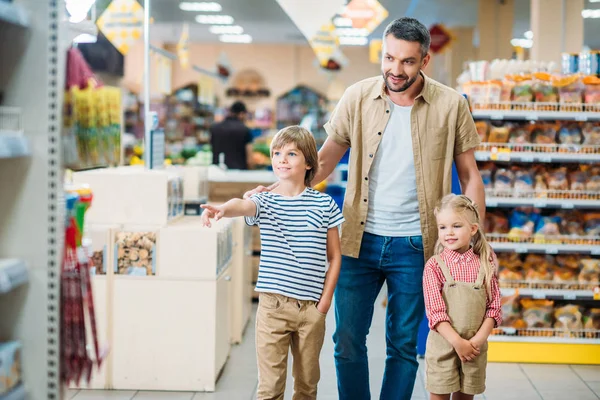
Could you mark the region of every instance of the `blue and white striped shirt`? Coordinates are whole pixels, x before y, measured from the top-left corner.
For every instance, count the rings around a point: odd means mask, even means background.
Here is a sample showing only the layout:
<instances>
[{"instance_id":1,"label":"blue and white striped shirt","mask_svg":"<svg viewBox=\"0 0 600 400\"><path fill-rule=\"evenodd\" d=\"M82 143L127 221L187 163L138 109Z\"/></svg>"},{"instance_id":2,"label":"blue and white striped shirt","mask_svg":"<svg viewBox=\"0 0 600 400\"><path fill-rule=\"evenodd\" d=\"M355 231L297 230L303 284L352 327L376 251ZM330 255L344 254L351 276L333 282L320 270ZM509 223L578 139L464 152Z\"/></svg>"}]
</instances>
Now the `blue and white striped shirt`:
<instances>
[{"instance_id":1,"label":"blue and white striped shirt","mask_svg":"<svg viewBox=\"0 0 600 400\"><path fill-rule=\"evenodd\" d=\"M328 229L335 227L344 222L343 216L335 202L330 196L307 187L299 196L287 197L271 192L265 192L254 195L250 198L257 206L256 216L246 218L247 225L260 225L261 251L258 280L255 291L281 294L295 299L320 301L326 275L327 255L326 247Z\"/></svg>"}]
</instances>

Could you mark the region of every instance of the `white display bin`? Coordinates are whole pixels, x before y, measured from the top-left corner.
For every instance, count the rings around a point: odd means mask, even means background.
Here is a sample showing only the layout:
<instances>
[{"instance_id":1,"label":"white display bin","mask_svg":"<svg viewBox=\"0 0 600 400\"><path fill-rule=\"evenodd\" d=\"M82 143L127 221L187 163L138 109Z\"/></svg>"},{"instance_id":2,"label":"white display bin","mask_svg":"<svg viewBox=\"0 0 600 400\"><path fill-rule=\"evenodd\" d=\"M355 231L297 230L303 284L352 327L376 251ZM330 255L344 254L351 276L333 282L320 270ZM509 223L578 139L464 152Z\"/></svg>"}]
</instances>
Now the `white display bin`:
<instances>
[{"instance_id":1,"label":"white display bin","mask_svg":"<svg viewBox=\"0 0 600 400\"><path fill-rule=\"evenodd\" d=\"M183 197L184 201L195 201L202 199L208 198L208 171L209 167L205 166L184 166L174 166L167 169L168 172L172 170L183 178Z\"/></svg>"},{"instance_id":2,"label":"white display bin","mask_svg":"<svg viewBox=\"0 0 600 400\"><path fill-rule=\"evenodd\" d=\"M217 279L208 280L190 279L182 280L158 277L114 276L114 291L113 388L120 390L201 391L214 391L217 379L228 358L230 349L229 304L230 287L229 264Z\"/></svg>"},{"instance_id":3,"label":"white display bin","mask_svg":"<svg viewBox=\"0 0 600 400\"><path fill-rule=\"evenodd\" d=\"M247 327L252 309L252 294L253 286L251 262L250 258L252 254L251 246L252 236L251 228L245 223L244 218L237 218L233 220L233 250L231 272L232 282L231 299L231 342L236 344L241 343L245 329Z\"/></svg>"},{"instance_id":4,"label":"white display bin","mask_svg":"<svg viewBox=\"0 0 600 400\"><path fill-rule=\"evenodd\" d=\"M77 185L88 184L93 192L92 204L86 215L86 223L96 224L149 225L165 225L170 221L183 215L183 178L173 170L147 170L141 167L120 167L78 172L73 174L73 183Z\"/></svg>"},{"instance_id":5,"label":"white display bin","mask_svg":"<svg viewBox=\"0 0 600 400\"><path fill-rule=\"evenodd\" d=\"M202 227L200 217L186 216L162 228L159 233L158 264L157 275L163 278L181 278L214 279L231 259L233 246L232 229L233 223L231 219L223 219L217 222L213 222L211 228Z\"/></svg>"}]
</instances>

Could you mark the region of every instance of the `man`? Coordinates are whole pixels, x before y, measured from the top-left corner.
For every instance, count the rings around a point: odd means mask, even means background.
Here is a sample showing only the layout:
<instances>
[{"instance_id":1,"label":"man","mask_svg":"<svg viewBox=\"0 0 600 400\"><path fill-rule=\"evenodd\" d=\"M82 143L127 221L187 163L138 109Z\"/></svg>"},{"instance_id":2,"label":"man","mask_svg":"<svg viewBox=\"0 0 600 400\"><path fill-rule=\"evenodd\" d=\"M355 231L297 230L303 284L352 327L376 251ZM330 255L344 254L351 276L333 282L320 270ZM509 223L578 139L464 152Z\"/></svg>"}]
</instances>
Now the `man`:
<instances>
[{"instance_id":1,"label":"man","mask_svg":"<svg viewBox=\"0 0 600 400\"><path fill-rule=\"evenodd\" d=\"M232 104L229 111L229 115L222 122L214 124L210 127L212 152L213 154L213 164L218 165L220 161L219 157L221 153L224 154L224 161L228 169L234 169L245 170L251 168L252 154L252 136L250 130L243 124L248 112L244 103L239 101Z\"/></svg>"},{"instance_id":2,"label":"man","mask_svg":"<svg viewBox=\"0 0 600 400\"><path fill-rule=\"evenodd\" d=\"M478 204L482 215L485 211L484 187L473 155L479 140L467 101L455 91L425 76L422 72L429 62L430 35L426 27L413 18L400 18L388 25L384 33L382 53L382 75L356 83L346 90L325 128L329 136L319 152L319 170L312 184L320 182L331 173L347 149L351 146L348 183L343 210L346 222L342 230L342 267L334 298L337 329L334 334L339 399L370 399L369 377L366 338L371 324L375 301L385 281L388 289L386 328L387 357L380 399L410 400L418 367L416 348L418 328L424 314L422 279L425 260L432 255L438 234L433 211L438 200L451 191L451 170L455 161L463 192Z\"/></svg>"}]
</instances>

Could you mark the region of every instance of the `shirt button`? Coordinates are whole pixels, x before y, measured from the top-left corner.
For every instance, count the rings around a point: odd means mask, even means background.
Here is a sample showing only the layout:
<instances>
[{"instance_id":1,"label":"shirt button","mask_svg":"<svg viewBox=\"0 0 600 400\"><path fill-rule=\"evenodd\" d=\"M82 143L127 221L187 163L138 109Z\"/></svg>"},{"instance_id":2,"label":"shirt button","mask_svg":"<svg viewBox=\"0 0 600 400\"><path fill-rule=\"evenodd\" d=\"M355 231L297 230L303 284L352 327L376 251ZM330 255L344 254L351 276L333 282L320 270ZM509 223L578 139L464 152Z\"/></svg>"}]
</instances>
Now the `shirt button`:
<instances>
[{"instance_id":1,"label":"shirt button","mask_svg":"<svg viewBox=\"0 0 600 400\"><path fill-rule=\"evenodd\" d=\"M373 158L373 154L369 154L369 157L372 158Z\"/></svg>"},{"instance_id":2,"label":"shirt button","mask_svg":"<svg viewBox=\"0 0 600 400\"><path fill-rule=\"evenodd\" d=\"M362 221L359 223L362 225L364 225L364 222Z\"/></svg>"},{"instance_id":3,"label":"shirt button","mask_svg":"<svg viewBox=\"0 0 600 400\"><path fill-rule=\"evenodd\" d=\"M378 135L382 135L382 132L378 132Z\"/></svg>"},{"instance_id":4,"label":"shirt button","mask_svg":"<svg viewBox=\"0 0 600 400\"><path fill-rule=\"evenodd\" d=\"M386 110L386 113L389 113L390 111L391 110Z\"/></svg>"},{"instance_id":5,"label":"shirt button","mask_svg":"<svg viewBox=\"0 0 600 400\"><path fill-rule=\"evenodd\" d=\"M365 181L368 181L368 177L365 177Z\"/></svg>"},{"instance_id":6,"label":"shirt button","mask_svg":"<svg viewBox=\"0 0 600 400\"><path fill-rule=\"evenodd\" d=\"M367 199L364 199L364 202L367 202Z\"/></svg>"}]
</instances>

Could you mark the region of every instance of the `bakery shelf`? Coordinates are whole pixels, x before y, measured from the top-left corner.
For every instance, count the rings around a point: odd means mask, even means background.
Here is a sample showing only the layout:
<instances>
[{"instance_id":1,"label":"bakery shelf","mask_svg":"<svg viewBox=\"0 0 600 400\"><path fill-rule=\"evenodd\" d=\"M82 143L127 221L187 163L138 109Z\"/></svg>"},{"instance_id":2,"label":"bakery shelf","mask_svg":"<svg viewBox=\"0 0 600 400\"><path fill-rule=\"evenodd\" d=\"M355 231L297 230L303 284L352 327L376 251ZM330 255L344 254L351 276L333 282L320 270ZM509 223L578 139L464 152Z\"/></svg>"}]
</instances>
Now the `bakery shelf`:
<instances>
[{"instance_id":1,"label":"bakery shelf","mask_svg":"<svg viewBox=\"0 0 600 400\"><path fill-rule=\"evenodd\" d=\"M552 144L535 144L527 143L523 144L513 143L482 143L475 152L475 157L477 161L501 161L506 162L513 161L526 163L541 162L539 163L562 162L570 162L574 163L591 162L600 162L600 145Z\"/></svg>"},{"instance_id":2,"label":"bakery shelf","mask_svg":"<svg viewBox=\"0 0 600 400\"><path fill-rule=\"evenodd\" d=\"M491 233L486 235L494 250L500 252L506 252L510 251L518 253L544 253L548 254L573 253L600 255L600 237L596 236L570 236L564 235L539 237L541 236L525 237L520 237L503 234Z\"/></svg>"},{"instance_id":3,"label":"bakery shelf","mask_svg":"<svg viewBox=\"0 0 600 400\"><path fill-rule=\"evenodd\" d=\"M5 22L13 25L17 25L23 27L29 27L29 17L26 11L22 7L17 4L0 1L0 22Z\"/></svg>"},{"instance_id":4,"label":"bakery shelf","mask_svg":"<svg viewBox=\"0 0 600 400\"><path fill-rule=\"evenodd\" d=\"M7 293L28 281L28 276L26 264L23 260L15 259L0 259L0 294Z\"/></svg>"},{"instance_id":5,"label":"bakery shelf","mask_svg":"<svg viewBox=\"0 0 600 400\"><path fill-rule=\"evenodd\" d=\"M572 289L561 289L553 288L553 286L563 286L563 283L547 282L548 288L532 288L528 287L520 288L504 288L505 282L501 280L500 283L502 296L511 296L516 294L522 297L529 297L535 299L563 300L572 301L580 300L584 301L595 300L600 300L600 288L590 288L590 290ZM571 285L576 287L581 285L574 281ZM542 282L536 282L536 284L541 286Z\"/></svg>"},{"instance_id":6,"label":"bakery shelf","mask_svg":"<svg viewBox=\"0 0 600 400\"><path fill-rule=\"evenodd\" d=\"M496 189L486 189L486 207L507 207L530 206L538 208L560 208L564 209L585 208L589 208L596 209L600 208L600 192L567 190L519 191L512 189L508 190Z\"/></svg>"},{"instance_id":7,"label":"bakery shelf","mask_svg":"<svg viewBox=\"0 0 600 400\"><path fill-rule=\"evenodd\" d=\"M554 328L525 328L521 329L509 327L500 327L493 330L492 334L489 339L491 341L511 341L520 342L551 343L567 343L596 344L600 344L600 330L589 329L573 330Z\"/></svg>"},{"instance_id":8,"label":"bakery shelf","mask_svg":"<svg viewBox=\"0 0 600 400\"><path fill-rule=\"evenodd\" d=\"M14 389L7 393L3 395L0 395L0 400L25 400L26 396L25 386L21 383L21 384L17 385Z\"/></svg>"},{"instance_id":9,"label":"bakery shelf","mask_svg":"<svg viewBox=\"0 0 600 400\"><path fill-rule=\"evenodd\" d=\"M496 103L476 103L472 104L472 114L475 119L508 120L525 120L529 121L544 120L563 120L586 121L595 121L600 120L600 105L596 104L571 104L549 103L523 103L500 102Z\"/></svg>"}]
</instances>

